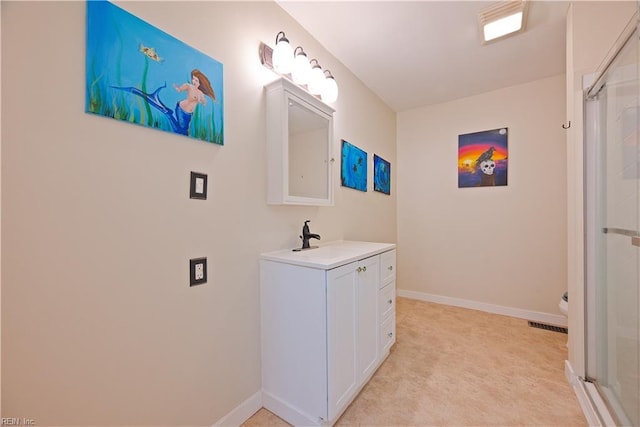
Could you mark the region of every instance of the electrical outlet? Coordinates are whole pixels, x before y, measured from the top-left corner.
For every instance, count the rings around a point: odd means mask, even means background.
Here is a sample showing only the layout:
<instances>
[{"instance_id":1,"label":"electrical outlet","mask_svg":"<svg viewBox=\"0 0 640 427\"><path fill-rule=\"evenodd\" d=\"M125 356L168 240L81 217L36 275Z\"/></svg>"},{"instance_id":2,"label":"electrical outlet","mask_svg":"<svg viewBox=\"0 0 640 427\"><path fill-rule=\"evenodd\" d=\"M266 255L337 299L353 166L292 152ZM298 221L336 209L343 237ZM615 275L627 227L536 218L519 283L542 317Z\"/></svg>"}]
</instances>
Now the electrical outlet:
<instances>
[{"instance_id":1,"label":"electrical outlet","mask_svg":"<svg viewBox=\"0 0 640 427\"><path fill-rule=\"evenodd\" d=\"M207 279L207 258L205 257L200 258L190 259L190 286L206 283Z\"/></svg>"},{"instance_id":2,"label":"electrical outlet","mask_svg":"<svg viewBox=\"0 0 640 427\"><path fill-rule=\"evenodd\" d=\"M195 264L195 280L202 280L204 277L204 264L200 263L196 263L198 264Z\"/></svg>"}]
</instances>

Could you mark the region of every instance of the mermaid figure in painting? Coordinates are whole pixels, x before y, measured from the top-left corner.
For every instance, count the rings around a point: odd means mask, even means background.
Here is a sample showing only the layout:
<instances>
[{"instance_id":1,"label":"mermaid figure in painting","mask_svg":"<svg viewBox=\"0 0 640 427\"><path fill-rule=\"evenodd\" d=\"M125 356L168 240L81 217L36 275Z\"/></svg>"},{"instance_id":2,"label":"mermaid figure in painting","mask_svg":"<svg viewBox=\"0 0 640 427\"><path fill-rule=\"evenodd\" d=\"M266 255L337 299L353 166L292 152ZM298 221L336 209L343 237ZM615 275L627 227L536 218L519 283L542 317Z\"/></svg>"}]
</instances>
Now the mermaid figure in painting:
<instances>
[{"instance_id":1,"label":"mermaid figure in painting","mask_svg":"<svg viewBox=\"0 0 640 427\"><path fill-rule=\"evenodd\" d=\"M191 72L191 83L185 83L180 86L174 84L174 88L179 92L187 92L186 98L178 102L175 109L176 118L179 125L188 129L191 118L197 104L207 105L205 95L209 96L214 102L216 100L214 91L209 80L203 73L196 69Z\"/></svg>"},{"instance_id":2,"label":"mermaid figure in painting","mask_svg":"<svg viewBox=\"0 0 640 427\"><path fill-rule=\"evenodd\" d=\"M160 100L159 95L160 90L166 88L166 83L149 95L141 90L134 87L120 87L112 86L113 88L126 91L143 97L148 103L166 116L171 124L174 132L184 135L188 135L189 127L194 110L198 104L206 105L206 100L205 95L209 96L215 103L216 99L214 91L209 80L201 71L194 69L191 73L191 83L185 83L179 86L174 83L174 89L179 92L186 92L186 98L176 103L175 110L171 110Z\"/></svg>"}]
</instances>

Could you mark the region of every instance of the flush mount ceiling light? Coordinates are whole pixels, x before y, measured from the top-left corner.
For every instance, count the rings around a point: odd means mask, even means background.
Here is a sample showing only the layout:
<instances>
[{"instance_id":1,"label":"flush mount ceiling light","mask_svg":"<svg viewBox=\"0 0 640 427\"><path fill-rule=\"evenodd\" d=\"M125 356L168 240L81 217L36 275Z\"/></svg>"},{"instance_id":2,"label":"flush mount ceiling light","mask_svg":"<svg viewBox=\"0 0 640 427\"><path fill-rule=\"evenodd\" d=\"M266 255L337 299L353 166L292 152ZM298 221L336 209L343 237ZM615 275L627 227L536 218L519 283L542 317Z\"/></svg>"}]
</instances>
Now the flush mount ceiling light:
<instances>
[{"instance_id":1,"label":"flush mount ceiling light","mask_svg":"<svg viewBox=\"0 0 640 427\"><path fill-rule=\"evenodd\" d=\"M484 9L479 12L479 21L483 39L483 44L500 39L508 35L512 35L524 31L526 22L527 9L528 3L523 0L506 0L494 4Z\"/></svg>"}]
</instances>

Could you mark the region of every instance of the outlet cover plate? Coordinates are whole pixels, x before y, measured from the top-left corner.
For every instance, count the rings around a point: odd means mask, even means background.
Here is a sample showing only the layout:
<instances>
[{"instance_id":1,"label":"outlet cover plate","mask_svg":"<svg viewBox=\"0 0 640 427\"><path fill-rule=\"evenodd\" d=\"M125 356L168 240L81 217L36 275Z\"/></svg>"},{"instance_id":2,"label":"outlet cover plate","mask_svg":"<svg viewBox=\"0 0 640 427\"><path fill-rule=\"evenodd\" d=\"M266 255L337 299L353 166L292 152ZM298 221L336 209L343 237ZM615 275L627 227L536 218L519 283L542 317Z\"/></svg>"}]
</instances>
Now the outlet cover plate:
<instances>
[{"instance_id":1,"label":"outlet cover plate","mask_svg":"<svg viewBox=\"0 0 640 427\"><path fill-rule=\"evenodd\" d=\"M190 190L190 198L194 199L198 199L207 200L207 175L202 173L195 172L191 171Z\"/></svg>"},{"instance_id":2,"label":"outlet cover plate","mask_svg":"<svg viewBox=\"0 0 640 427\"><path fill-rule=\"evenodd\" d=\"M193 286L203 284L207 282L207 258L205 257L200 258L190 259L190 286Z\"/></svg>"}]
</instances>

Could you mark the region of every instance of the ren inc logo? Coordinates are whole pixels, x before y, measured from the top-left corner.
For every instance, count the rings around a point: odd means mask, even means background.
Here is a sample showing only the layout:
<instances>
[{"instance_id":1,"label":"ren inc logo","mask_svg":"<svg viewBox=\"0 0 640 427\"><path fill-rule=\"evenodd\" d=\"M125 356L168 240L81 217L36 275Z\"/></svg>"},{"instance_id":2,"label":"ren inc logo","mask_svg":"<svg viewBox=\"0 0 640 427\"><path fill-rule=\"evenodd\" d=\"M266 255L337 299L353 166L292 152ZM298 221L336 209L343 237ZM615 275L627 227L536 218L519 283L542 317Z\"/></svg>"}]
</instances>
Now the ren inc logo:
<instances>
[{"instance_id":1,"label":"ren inc logo","mask_svg":"<svg viewBox=\"0 0 640 427\"><path fill-rule=\"evenodd\" d=\"M35 426L37 425L34 419L29 418L11 417L2 417L0 420L0 426Z\"/></svg>"}]
</instances>

